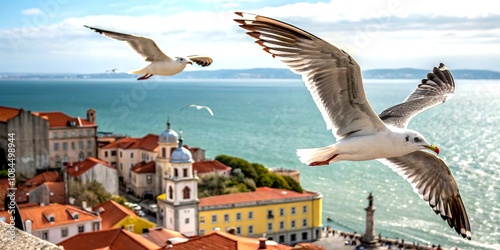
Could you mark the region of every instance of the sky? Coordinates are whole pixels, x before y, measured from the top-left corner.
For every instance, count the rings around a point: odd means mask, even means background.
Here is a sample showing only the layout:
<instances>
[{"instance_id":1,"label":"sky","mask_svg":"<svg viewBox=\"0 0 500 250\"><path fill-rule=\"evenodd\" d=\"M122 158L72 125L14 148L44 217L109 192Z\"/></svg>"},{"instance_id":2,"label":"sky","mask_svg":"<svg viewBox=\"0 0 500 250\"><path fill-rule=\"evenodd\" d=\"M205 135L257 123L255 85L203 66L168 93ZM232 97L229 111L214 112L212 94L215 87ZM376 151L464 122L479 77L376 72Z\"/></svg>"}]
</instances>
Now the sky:
<instances>
[{"instance_id":1,"label":"sky","mask_svg":"<svg viewBox=\"0 0 500 250\"><path fill-rule=\"evenodd\" d=\"M102 36L84 27L88 25L110 30L149 37L155 41L164 53L172 57L197 54L211 56L215 62L209 67L202 70L261 68L285 68L284 64L264 53L233 19L239 17L233 12L240 11L263 15L292 24L314 34L348 52L363 69L394 68L413 68L430 69L442 62L452 69L483 69L500 71L500 10L495 1L487 0L462 1L452 0L308 0L156 0L113 0L109 1L45 0L27 1L0 1L0 72L49 73L101 73L114 68L124 72L141 68L148 64L125 43ZM188 66L187 70L201 70L196 66Z\"/></svg>"}]
</instances>

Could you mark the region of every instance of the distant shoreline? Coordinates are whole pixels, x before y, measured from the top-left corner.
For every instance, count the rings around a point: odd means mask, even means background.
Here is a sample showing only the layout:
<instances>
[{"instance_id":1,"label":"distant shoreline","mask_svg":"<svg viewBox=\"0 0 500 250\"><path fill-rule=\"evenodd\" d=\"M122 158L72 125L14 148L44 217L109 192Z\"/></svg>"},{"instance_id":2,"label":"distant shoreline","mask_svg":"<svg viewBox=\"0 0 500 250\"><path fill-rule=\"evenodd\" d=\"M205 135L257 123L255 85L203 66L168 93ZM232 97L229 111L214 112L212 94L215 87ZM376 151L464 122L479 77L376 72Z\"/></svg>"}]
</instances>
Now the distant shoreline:
<instances>
[{"instance_id":1,"label":"distant shoreline","mask_svg":"<svg viewBox=\"0 0 500 250\"><path fill-rule=\"evenodd\" d=\"M265 79L301 79L301 76L294 73L288 69L274 68L255 68L253 69L233 69L211 70L201 70L185 71L177 75L168 77L174 79ZM41 79L45 80L56 79L70 80L75 79L126 79L137 78L138 76L133 75L122 72L114 73L91 73L87 74L69 73L18 73L0 72L0 80L5 80L26 79L30 80ZM431 70L408 68L401 69L376 69L363 71L363 79L423 79ZM453 77L456 79L472 79L491 80L500 79L500 72L488 70L460 69L452 70Z\"/></svg>"}]
</instances>

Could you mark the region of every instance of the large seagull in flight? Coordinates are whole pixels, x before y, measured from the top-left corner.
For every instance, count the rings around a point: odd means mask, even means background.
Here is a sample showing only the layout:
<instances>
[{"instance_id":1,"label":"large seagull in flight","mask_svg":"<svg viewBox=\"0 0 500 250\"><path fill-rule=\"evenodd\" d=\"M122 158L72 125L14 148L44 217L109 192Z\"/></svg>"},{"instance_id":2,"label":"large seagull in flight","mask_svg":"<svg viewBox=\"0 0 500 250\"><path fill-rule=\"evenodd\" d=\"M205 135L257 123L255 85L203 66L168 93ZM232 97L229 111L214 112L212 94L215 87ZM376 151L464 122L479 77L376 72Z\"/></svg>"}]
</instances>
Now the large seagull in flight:
<instances>
[{"instance_id":1,"label":"large seagull in flight","mask_svg":"<svg viewBox=\"0 0 500 250\"><path fill-rule=\"evenodd\" d=\"M401 103L385 110L378 116L369 104L364 91L360 67L352 57L344 51L321 39L295 26L267 17L239 12L235 13L243 18L235 19L264 50L285 64L294 72L301 75L327 125L327 129L331 129L336 139L336 143L323 148L305 149L297 149L297 154L302 162L311 166L318 166L344 160L359 161L378 159L406 179L425 202L464 238L471 239L471 231L468 217L460 195L457 183L445 162L434 154L422 150L431 150L438 154L440 149L430 144L419 132L406 128L413 116L444 102L454 94L455 86L452 75L443 63L434 68L414 91Z\"/></svg>"},{"instance_id":2,"label":"large seagull in flight","mask_svg":"<svg viewBox=\"0 0 500 250\"><path fill-rule=\"evenodd\" d=\"M136 52L142 56L145 61L150 62L150 64L141 69L132 71L127 73L134 74L139 74L143 75L136 80L144 80L149 78L154 75L171 76L179 73L183 71L187 64L193 64L193 62L203 67L209 66L213 62L212 58L205 56L193 55L185 57L178 57L172 58L163 53L154 41L150 38L101 29L85 25L83 26L103 35L114 39L127 42Z\"/></svg>"}]
</instances>

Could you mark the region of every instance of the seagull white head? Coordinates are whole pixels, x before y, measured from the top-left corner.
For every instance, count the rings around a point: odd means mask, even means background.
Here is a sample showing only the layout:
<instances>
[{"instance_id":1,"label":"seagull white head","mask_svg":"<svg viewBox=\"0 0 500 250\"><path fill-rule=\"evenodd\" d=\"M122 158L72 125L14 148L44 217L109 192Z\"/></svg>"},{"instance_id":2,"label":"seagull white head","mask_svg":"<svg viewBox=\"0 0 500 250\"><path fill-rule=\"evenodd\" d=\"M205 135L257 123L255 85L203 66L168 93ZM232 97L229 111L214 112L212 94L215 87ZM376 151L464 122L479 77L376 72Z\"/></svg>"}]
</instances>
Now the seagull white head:
<instances>
[{"instance_id":1,"label":"seagull white head","mask_svg":"<svg viewBox=\"0 0 500 250\"><path fill-rule=\"evenodd\" d=\"M405 134L404 135L404 139L407 145L412 148L416 148L416 150L427 149L431 150L437 154L440 152L439 148L435 146L430 144L425 138L423 135L416 131L407 129Z\"/></svg>"},{"instance_id":2,"label":"seagull white head","mask_svg":"<svg viewBox=\"0 0 500 250\"><path fill-rule=\"evenodd\" d=\"M187 58L183 57L176 57L176 60L175 61L180 63L183 64L191 64L192 66L193 62L193 61Z\"/></svg>"}]
</instances>

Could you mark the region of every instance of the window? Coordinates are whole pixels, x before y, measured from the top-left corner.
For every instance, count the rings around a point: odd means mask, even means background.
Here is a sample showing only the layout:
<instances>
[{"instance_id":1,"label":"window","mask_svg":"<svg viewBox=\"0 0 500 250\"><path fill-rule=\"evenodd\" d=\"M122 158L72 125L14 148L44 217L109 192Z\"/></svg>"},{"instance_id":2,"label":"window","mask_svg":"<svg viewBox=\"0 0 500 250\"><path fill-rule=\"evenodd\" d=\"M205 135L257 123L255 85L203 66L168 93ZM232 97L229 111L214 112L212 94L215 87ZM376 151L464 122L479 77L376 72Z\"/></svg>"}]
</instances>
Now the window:
<instances>
[{"instance_id":1,"label":"window","mask_svg":"<svg viewBox=\"0 0 500 250\"><path fill-rule=\"evenodd\" d=\"M134 157L134 153L132 151L130 154L130 158L133 158Z\"/></svg>"},{"instance_id":2,"label":"window","mask_svg":"<svg viewBox=\"0 0 500 250\"><path fill-rule=\"evenodd\" d=\"M281 230L284 229L284 221L280 221L280 225L279 223L280 226L279 226Z\"/></svg>"},{"instance_id":3,"label":"window","mask_svg":"<svg viewBox=\"0 0 500 250\"><path fill-rule=\"evenodd\" d=\"M75 137L75 133L76 135L75 131L71 131L71 136L74 137Z\"/></svg>"},{"instance_id":4,"label":"window","mask_svg":"<svg viewBox=\"0 0 500 250\"><path fill-rule=\"evenodd\" d=\"M307 227L307 219L303 219L302 222L302 227Z\"/></svg>"},{"instance_id":5,"label":"window","mask_svg":"<svg viewBox=\"0 0 500 250\"><path fill-rule=\"evenodd\" d=\"M59 143L55 142L54 145L54 151L58 151L59 149Z\"/></svg>"},{"instance_id":6,"label":"window","mask_svg":"<svg viewBox=\"0 0 500 250\"><path fill-rule=\"evenodd\" d=\"M280 208L280 216L284 216L284 208Z\"/></svg>"},{"instance_id":7,"label":"window","mask_svg":"<svg viewBox=\"0 0 500 250\"><path fill-rule=\"evenodd\" d=\"M189 169L185 168L183 170L183 177L188 177L188 170Z\"/></svg>"},{"instance_id":8,"label":"window","mask_svg":"<svg viewBox=\"0 0 500 250\"><path fill-rule=\"evenodd\" d=\"M87 152L87 156L91 157L92 156L92 152L88 151L90 152Z\"/></svg>"},{"instance_id":9,"label":"window","mask_svg":"<svg viewBox=\"0 0 500 250\"><path fill-rule=\"evenodd\" d=\"M217 215L212 215L212 223L216 223L217 221Z\"/></svg>"},{"instance_id":10,"label":"window","mask_svg":"<svg viewBox=\"0 0 500 250\"><path fill-rule=\"evenodd\" d=\"M224 222L229 222L229 214L224 214Z\"/></svg>"},{"instance_id":11,"label":"window","mask_svg":"<svg viewBox=\"0 0 500 250\"><path fill-rule=\"evenodd\" d=\"M241 227L237 226L239 227L236 227L236 233L237 235L241 235Z\"/></svg>"},{"instance_id":12,"label":"window","mask_svg":"<svg viewBox=\"0 0 500 250\"><path fill-rule=\"evenodd\" d=\"M291 223L291 228L295 228L296 224L295 226L295 220L292 220Z\"/></svg>"},{"instance_id":13,"label":"window","mask_svg":"<svg viewBox=\"0 0 500 250\"><path fill-rule=\"evenodd\" d=\"M236 220L239 221L242 219L241 213L237 212L239 213L236 213Z\"/></svg>"},{"instance_id":14,"label":"window","mask_svg":"<svg viewBox=\"0 0 500 250\"><path fill-rule=\"evenodd\" d=\"M291 234L290 237L291 241L294 242L296 241L296 234Z\"/></svg>"},{"instance_id":15,"label":"window","mask_svg":"<svg viewBox=\"0 0 500 250\"><path fill-rule=\"evenodd\" d=\"M164 147L162 147L161 152L161 156L162 158L166 158L166 148Z\"/></svg>"},{"instance_id":16,"label":"window","mask_svg":"<svg viewBox=\"0 0 500 250\"><path fill-rule=\"evenodd\" d=\"M291 214L294 215L296 214L296 208L295 207L291 207Z\"/></svg>"},{"instance_id":17,"label":"window","mask_svg":"<svg viewBox=\"0 0 500 250\"><path fill-rule=\"evenodd\" d=\"M84 225L79 225L78 228L78 233L82 233L86 231L85 230Z\"/></svg>"},{"instance_id":18,"label":"window","mask_svg":"<svg viewBox=\"0 0 500 250\"><path fill-rule=\"evenodd\" d=\"M269 232L270 230L270 233L273 229L273 223L271 222L269 222L267 226Z\"/></svg>"},{"instance_id":19,"label":"window","mask_svg":"<svg viewBox=\"0 0 500 250\"><path fill-rule=\"evenodd\" d=\"M100 223L98 222L93 222L93 231L99 231L100 229Z\"/></svg>"},{"instance_id":20,"label":"window","mask_svg":"<svg viewBox=\"0 0 500 250\"><path fill-rule=\"evenodd\" d=\"M285 241L285 236L284 235L280 235L279 238L279 243L284 243Z\"/></svg>"},{"instance_id":21,"label":"window","mask_svg":"<svg viewBox=\"0 0 500 250\"><path fill-rule=\"evenodd\" d=\"M249 225L251 226L248 226L248 234L253 234L253 225Z\"/></svg>"},{"instance_id":22,"label":"window","mask_svg":"<svg viewBox=\"0 0 500 250\"><path fill-rule=\"evenodd\" d=\"M79 130L79 133L78 133L80 137L82 137L84 133L83 134L83 130Z\"/></svg>"},{"instance_id":23,"label":"window","mask_svg":"<svg viewBox=\"0 0 500 250\"><path fill-rule=\"evenodd\" d=\"M307 232L303 232L302 235L302 240L308 240L308 233Z\"/></svg>"},{"instance_id":24,"label":"window","mask_svg":"<svg viewBox=\"0 0 500 250\"><path fill-rule=\"evenodd\" d=\"M176 167L174 170L174 177L178 177L178 170Z\"/></svg>"},{"instance_id":25,"label":"window","mask_svg":"<svg viewBox=\"0 0 500 250\"><path fill-rule=\"evenodd\" d=\"M183 190L183 199L190 199L190 188L186 186Z\"/></svg>"},{"instance_id":26,"label":"window","mask_svg":"<svg viewBox=\"0 0 500 250\"><path fill-rule=\"evenodd\" d=\"M199 220L200 224L204 224L205 222L205 217L204 216L200 216Z\"/></svg>"},{"instance_id":27,"label":"window","mask_svg":"<svg viewBox=\"0 0 500 250\"><path fill-rule=\"evenodd\" d=\"M108 157L108 151L104 151L104 157Z\"/></svg>"},{"instance_id":28,"label":"window","mask_svg":"<svg viewBox=\"0 0 500 250\"><path fill-rule=\"evenodd\" d=\"M122 151L120 151L120 158L122 158L123 154L122 155Z\"/></svg>"},{"instance_id":29,"label":"window","mask_svg":"<svg viewBox=\"0 0 500 250\"><path fill-rule=\"evenodd\" d=\"M58 133L57 132L53 132L53 138L58 138Z\"/></svg>"},{"instance_id":30,"label":"window","mask_svg":"<svg viewBox=\"0 0 500 250\"><path fill-rule=\"evenodd\" d=\"M79 145L79 149L82 150L84 149L84 142L83 141L79 141L78 143Z\"/></svg>"},{"instance_id":31,"label":"window","mask_svg":"<svg viewBox=\"0 0 500 250\"><path fill-rule=\"evenodd\" d=\"M61 237L63 238L68 236L68 228L62 228L61 231Z\"/></svg>"},{"instance_id":32,"label":"window","mask_svg":"<svg viewBox=\"0 0 500 250\"><path fill-rule=\"evenodd\" d=\"M267 213L267 219L273 219L274 218L273 211L274 210L268 210Z\"/></svg>"},{"instance_id":33,"label":"window","mask_svg":"<svg viewBox=\"0 0 500 250\"><path fill-rule=\"evenodd\" d=\"M68 149L68 145L67 142L63 142L63 150L67 150Z\"/></svg>"},{"instance_id":34,"label":"window","mask_svg":"<svg viewBox=\"0 0 500 250\"><path fill-rule=\"evenodd\" d=\"M75 142L71 142L71 149L74 150L75 150Z\"/></svg>"},{"instance_id":35,"label":"window","mask_svg":"<svg viewBox=\"0 0 500 250\"><path fill-rule=\"evenodd\" d=\"M248 219L253 219L253 211L249 211L251 212L248 212Z\"/></svg>"},{"instance_id":36,"label":"window","mask_svg":"<svg viewBox=\"0 0 500 250\"><path fill-rule=\"evenodd\" d=\"M92 136L92 130L87 130L87 135L88 137Z\"/></svg>"},{"instance_id":37,"label":"window","mask_svg":"<svg viewBox=\"0 0 500 250\"><path fill-rule=\"evenodd\" d=\"M123 165L124 164L120 163L120 170L123 170Z\"/></svg>"},{"instance_id":38,"label":"window","mask_svg":"<svg viewBox=\"0 0 500 250\"><path fill-rule=\"evenodd\" d=\"M146 176L147 182L147 184L151 184L153 179L152 176L153 175L148 175Z\"/></svg>"},{"instance_id":39,"label":"window","mask_svg":"<svg viewBox=\"0 0 500 250\"><path fill-rule=\"evenodd\" d=\"M134 228L134 225L133 224L129 224L128 227L128 229L126 229L130 232L133 232Z\"/></svg>"},{"instance_id":40,"label":"window","mask_svg":"<svg viewBox=\"0 0 500 250\"><path fill-rule=\"evenodd\" d=\"M189 224L189 218L185 218L185 224Z\"/></svg>"},{"instance_id":41,"label":"window","mask_svg":"<svg viewBox=\"0 0 500 250\"><path fill-rule=\"evenodd\" d=\"M63 131L63 138L67 137L67 131Z\"/></svg>"},{"instance_id":42,"label":"window","mask_svg":"<svg viewBox=\"0 0 500 250\"><path fill-rule=\"evenodd\" d=\"M205 230L203 229L201 230L200 231L200 235L205 235Z\"/></svg>"},{"instance_id":43,"label":"window","mask_svg":"<svg viewBox=\"0 0 500 250\"><path fill-rule=\"evenodd\" d=\"M173 199L173 190L172 186L169 186L169 199Z\"/></svg>"},{"instance_id":44,"label":"window","mask_svg":"<svg viewBox=\"0 0 500 250\"><path fill-rule=\"evenodd\" d=\"M111 156L116 156L116 150L112 150L111 152Z\"/></svg>"},{"instance_id":45,"label":"window","mask_svg":"<svg viewBox=\"0 0 500 250\"><path fill-rule=\"evenodd\" d=\"M88 140L87 143L87 149L92 149L92 141Z\"/></svg>"},{"instance_id":46,"label":"window","mask_svg":"<svg viewBox=\"0 0 500 250\"><path fill-rule=\"evenodd\" d=\"M48 231L42 231L41 234L43 240L48 240Z\"/></svg>"}]
</instances>

